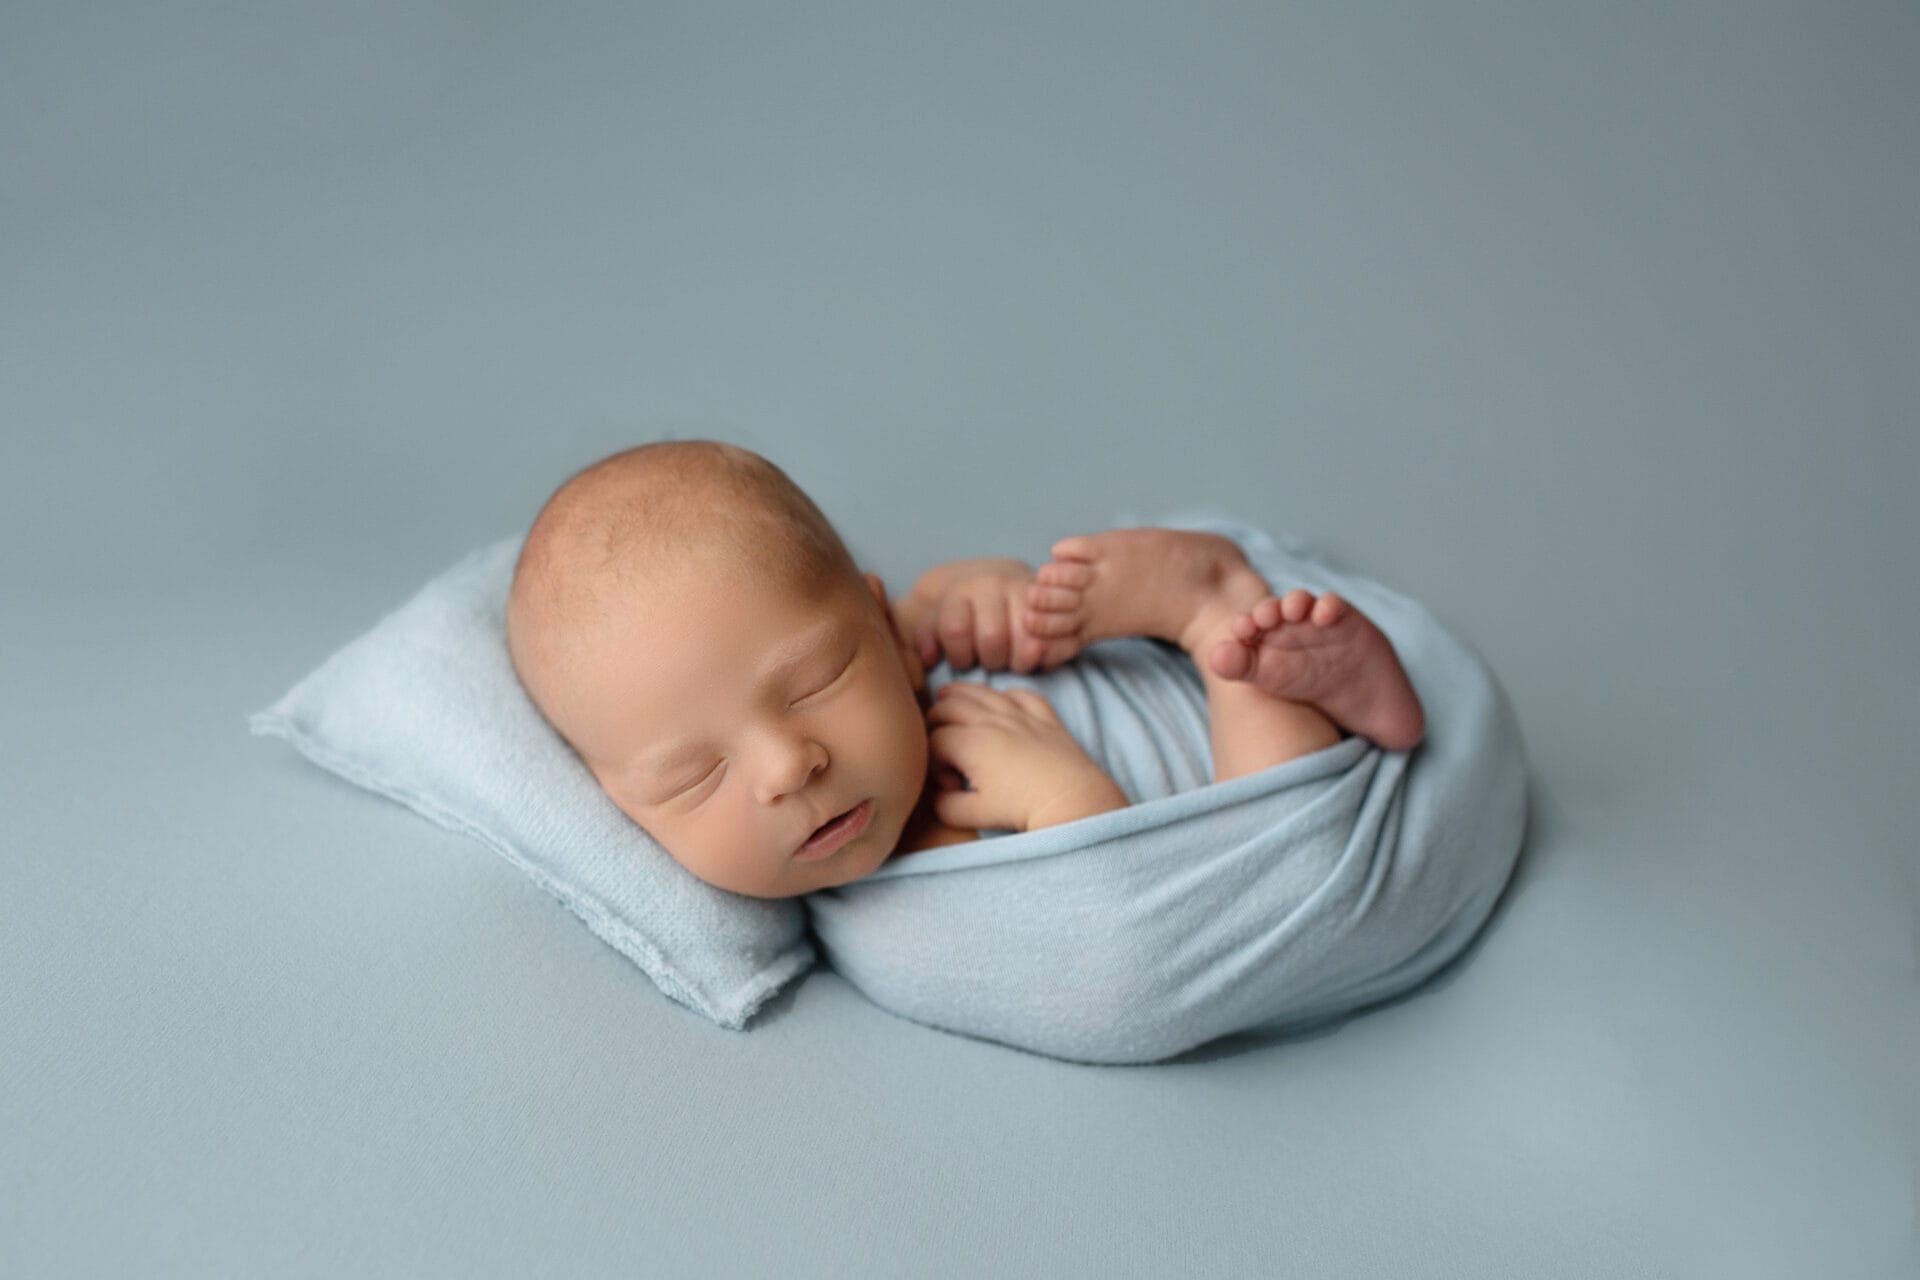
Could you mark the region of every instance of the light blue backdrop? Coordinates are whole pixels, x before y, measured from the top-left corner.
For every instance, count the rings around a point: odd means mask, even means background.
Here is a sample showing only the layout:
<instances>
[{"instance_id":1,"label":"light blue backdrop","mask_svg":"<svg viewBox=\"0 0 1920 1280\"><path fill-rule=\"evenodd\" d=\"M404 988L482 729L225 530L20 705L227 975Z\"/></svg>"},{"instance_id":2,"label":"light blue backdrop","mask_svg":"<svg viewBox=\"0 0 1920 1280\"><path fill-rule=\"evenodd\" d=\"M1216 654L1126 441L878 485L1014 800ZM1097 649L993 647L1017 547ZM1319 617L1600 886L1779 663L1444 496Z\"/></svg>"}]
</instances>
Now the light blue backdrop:
<instances>
[{"instance_id":1,"label":"light blue backdrop","mask_svg":"<svg viewBox=\"0 0 1920 1280\"><path fill-rule=\"evenodd\" d=\"M0 1070L0 1272L11 1274L738 1274L1893 1275L1916 1266L1920 975L1912 745L1920 278L1920 11L1910 4L813 5L9 4L0 9ZM466 550L521 526L570 470L666 432L737 439L787 466L891 585L954 554L1043 555L1050 540L1134 513L1206 506L1301 535L1425 602L1485 654L1513 696L1539 776L1530 856L1483 945L1438 987L1323 1036L1131 1071L1070 1067L897 1021L820 972L740 1036L687 1016L500 860L246 736L244 717Z\"/></svg>"}]
</instances>

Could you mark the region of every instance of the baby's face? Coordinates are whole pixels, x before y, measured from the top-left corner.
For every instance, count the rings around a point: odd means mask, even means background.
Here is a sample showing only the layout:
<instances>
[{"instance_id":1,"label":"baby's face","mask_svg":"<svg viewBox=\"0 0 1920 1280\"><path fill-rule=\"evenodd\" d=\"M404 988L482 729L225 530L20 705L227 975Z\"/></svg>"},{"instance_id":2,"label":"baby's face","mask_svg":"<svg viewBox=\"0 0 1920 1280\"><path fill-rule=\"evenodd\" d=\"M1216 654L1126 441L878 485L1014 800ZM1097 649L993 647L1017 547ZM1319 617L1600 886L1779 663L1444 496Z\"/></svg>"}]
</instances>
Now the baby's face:
<instances>
[{"instance_id":1,"label":"baby's face","mask_svg":"<svg viewBox=\"0 0 1920 1280\"><path fill-rule=\"evenodd\" d=\"M915 692L924 679L917 658L896 637L879 579L868 577L868 593L849 583L827 600L807 601L785 586L746 586L693 572L635 602L597 645L571 703L582 710L569 734L607 795L695 876L719 887L759 898L789 897L850 882L873 872L894 850L921 796L928 768L928 730ZM853 838L805 846L819 827L852 813Z\"/></svg>"}]
</instances>

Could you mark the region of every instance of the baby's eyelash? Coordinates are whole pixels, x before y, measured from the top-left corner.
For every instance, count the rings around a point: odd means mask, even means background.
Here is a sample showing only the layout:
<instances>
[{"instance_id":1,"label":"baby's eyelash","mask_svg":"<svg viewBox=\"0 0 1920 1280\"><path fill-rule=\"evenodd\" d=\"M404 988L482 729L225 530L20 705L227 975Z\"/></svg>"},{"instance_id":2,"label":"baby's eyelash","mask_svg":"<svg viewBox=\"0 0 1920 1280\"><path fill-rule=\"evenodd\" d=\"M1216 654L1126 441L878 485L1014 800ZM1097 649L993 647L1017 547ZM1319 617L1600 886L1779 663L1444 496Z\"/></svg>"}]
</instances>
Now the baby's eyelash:
<instances>
[{"instance_id":1,"label":"baby's eyelash","mask_svg":"<svg viewBox=\"0 0 1920 1280\"><path fill-rule=\"evenodd\" d=\"M823 685L798 699L797 701L805 701L834 686L851 668L858 653L857 648L840 667L834 676Z\"/></svg>"},{"instance_id":2,"label":"baby's eyelash","mask_svg":"<svg viewBox=\"0 0 1920 1280\"><path fill-rule=\"evenodd\" d=\"M683 786L676 786L667 797L668 800L679 799L689 794L707 780L719 767L718 762L697 777L689 781Z\"/></svg>"}]
</instances>

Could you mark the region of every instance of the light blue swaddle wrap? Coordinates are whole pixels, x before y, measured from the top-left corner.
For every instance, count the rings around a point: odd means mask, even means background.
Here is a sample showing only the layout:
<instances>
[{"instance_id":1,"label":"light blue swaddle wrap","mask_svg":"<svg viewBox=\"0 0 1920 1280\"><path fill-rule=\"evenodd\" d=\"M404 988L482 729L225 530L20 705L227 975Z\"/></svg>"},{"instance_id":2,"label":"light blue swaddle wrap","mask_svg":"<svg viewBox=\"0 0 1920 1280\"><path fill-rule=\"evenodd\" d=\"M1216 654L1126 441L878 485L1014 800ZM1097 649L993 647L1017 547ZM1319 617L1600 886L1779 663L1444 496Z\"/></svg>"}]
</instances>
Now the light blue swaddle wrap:
<instances>
[{"instance_id":1,"label":"light blue swaddle wrap","mask_svg":"<svg viewBox=\"0 0 1920 1280\"><path fill-rule=\"evenodd\" d=\"M1103 642L1056 671L1030 676L935 668L930 685L957 679L1039 691L1133 802L1126 809L1055 827L900 855L865 879L803 899L831 966L881 1007L915 1021L1069 1060L1108 1063L1154 1062L1236 1031L1303 1028L1414 988L1464 949L1492 912L1519 854L1525 819L1525 766L1517 721L1486 664L1414 600L1314 560L1304 547L1217 517L1161 520L1163 524L1218 532L1236 540L1275 590L1339 591L1390 638L1425 708L1427 737L1413 752L1387 752L1358 737L1252 775L1212 784L1205 694L1196 668L1177 648L1144 638Z\"/></svg>"}]
</instances>

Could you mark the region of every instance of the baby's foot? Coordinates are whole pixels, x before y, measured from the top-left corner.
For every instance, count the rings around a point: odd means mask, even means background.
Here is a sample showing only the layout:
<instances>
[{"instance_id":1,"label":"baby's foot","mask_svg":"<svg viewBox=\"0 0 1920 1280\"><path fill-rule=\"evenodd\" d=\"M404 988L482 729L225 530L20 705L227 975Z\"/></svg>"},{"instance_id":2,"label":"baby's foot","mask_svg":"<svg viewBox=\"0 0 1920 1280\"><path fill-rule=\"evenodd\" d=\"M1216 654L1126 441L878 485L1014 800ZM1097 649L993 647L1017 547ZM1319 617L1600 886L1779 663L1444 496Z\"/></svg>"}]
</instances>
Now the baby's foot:
<instances>
[{"instance_id":1,"label":"baby's foot","mask_svg":"<svg viewBox=\"0 0 1920 1280\"><path fill-rule=\"evenodd\" d=\"M1038 570L1028 589L1024 623L1031 634L1052 640L1075 653L1100 640L1146 635L1179 644L1198 664L1202 650L1227 634L1234 617L1270 594L1268 583L1253 569L1236 543L1217 535L1161 528L1137 528L1064 538L1052 546L1053 559Z\"/></svg>"},{"instance_id":2,"label":"baby's foot","mask_svg":"<svg viewBox=\"0 0 1920 1280\"><path fill-rule=\"evenodd\" d=\"M1230 638L1218 641L1209 655L1210 669L1224 680L1245 681L1282 698L1313 705L1336 724L1389 750L1411 750L1424 735L1424 717L1420 702L1388 638L1351 603L1331 592L1318 596L1296 588L1279 597L1267 596L1233 619Z\"/></svg>"}]
</instances>

